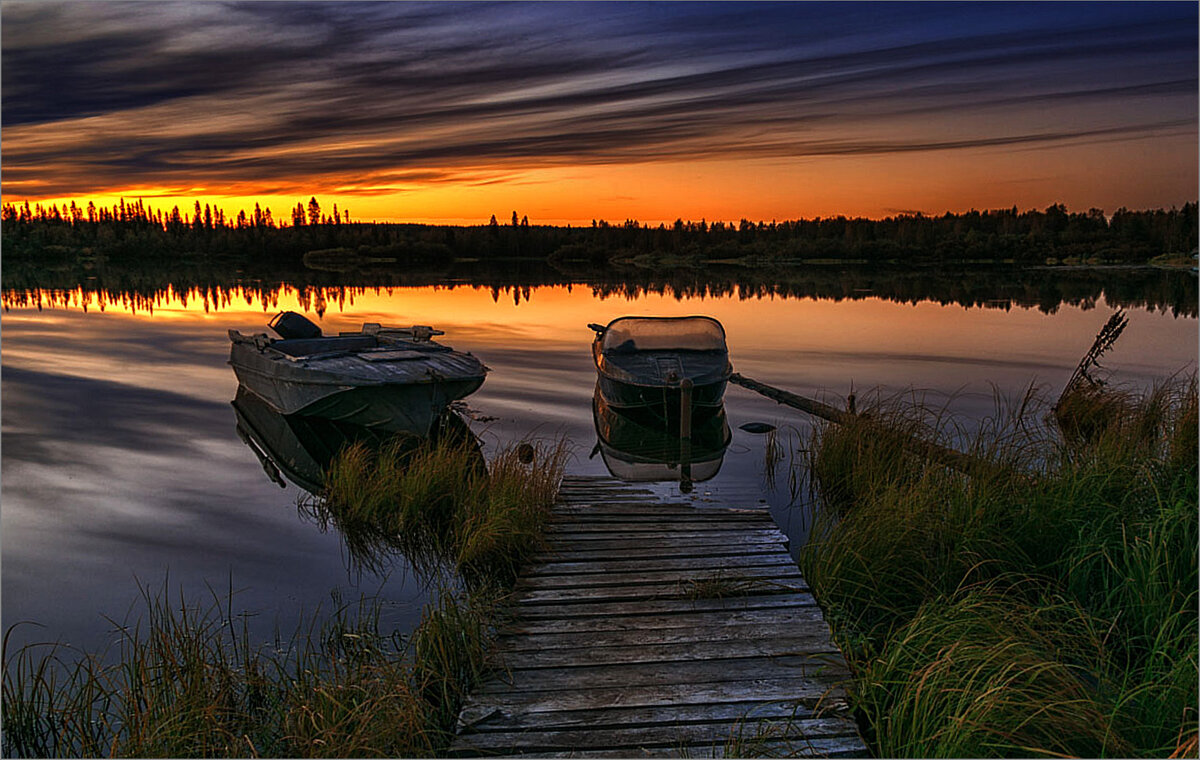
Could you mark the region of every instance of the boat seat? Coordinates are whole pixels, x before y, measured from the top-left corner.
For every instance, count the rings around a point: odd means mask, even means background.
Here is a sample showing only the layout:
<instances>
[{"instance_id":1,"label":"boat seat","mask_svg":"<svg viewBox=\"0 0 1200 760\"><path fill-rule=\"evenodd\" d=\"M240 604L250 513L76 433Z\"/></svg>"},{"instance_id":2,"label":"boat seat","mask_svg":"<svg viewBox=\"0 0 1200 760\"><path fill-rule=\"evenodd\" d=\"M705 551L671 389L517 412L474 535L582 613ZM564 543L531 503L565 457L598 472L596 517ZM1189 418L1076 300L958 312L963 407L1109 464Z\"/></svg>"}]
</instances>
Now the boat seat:
<instances>
[{"instance_id":1,"label":"boat seat","mask_svg":"<svg viewBox=\"0 0 1200 760\"><path fill-rule=\"evenodd\" d=\"M303 356L334 352L360 351L366 349L375 348L378 344L377 337L368 335L354 336L327 337L308 339L295 339L277 340L271 346L291 356Z\"/></svg>"}]
</instances>

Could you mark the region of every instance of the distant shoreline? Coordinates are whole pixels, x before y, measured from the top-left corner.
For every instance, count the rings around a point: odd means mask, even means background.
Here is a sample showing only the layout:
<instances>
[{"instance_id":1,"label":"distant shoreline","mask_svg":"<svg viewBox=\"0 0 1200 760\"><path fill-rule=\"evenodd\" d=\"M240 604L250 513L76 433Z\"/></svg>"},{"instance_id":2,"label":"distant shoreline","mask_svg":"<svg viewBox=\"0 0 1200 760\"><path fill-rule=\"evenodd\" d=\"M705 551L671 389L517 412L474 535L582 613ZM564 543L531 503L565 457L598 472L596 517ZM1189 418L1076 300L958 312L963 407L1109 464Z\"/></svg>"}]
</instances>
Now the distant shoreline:
<instances>
[{"instance_id":1,"label":"distant shoreline","mask_svg":"<svg viewBox=\"0 0 1200 760\"><path fill-rule=\"evenodd\" d=\"M67 208L6 204L0 211L5 259L60 261L74 257L104 257L112 261L175 260L179 258L309 264L333 270L387 263L400 268L467 260L500 261L588 262L592 266L630 265L641 268L697 268L712 264L754 267L877 263L914 265L973 262L1016 265L1149 264L1186 267L1200 237L1196 202L1168 210L1118 211L1107 217L1099 208L1075 214L1059 203L1040 211L1011 208L932 217L917 213L876 220L840 217L773 222L676 222L655 227L628 220L618 225L596 220L590 227L537 226L513 212L511 224L501 224L493 217L487 225L464 227L349 222L342 214L324 215L314 197L307 218L298 206L291 225L282 224L260 209L230 219L197 202L192 215L181 214L177 207L165 215L139 201L108 208L70 204Z\"/></svg>"}]
</instances>

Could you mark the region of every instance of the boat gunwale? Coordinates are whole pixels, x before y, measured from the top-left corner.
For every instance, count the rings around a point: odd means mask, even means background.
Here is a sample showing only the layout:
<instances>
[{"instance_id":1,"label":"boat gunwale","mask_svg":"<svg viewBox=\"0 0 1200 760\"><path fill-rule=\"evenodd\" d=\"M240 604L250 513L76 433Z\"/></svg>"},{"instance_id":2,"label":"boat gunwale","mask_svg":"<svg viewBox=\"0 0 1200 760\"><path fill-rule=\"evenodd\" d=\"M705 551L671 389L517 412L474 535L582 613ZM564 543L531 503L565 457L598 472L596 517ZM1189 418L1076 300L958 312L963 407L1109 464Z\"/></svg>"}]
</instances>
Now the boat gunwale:
<instances>
[{"instance_id":1,"label":"boat gunwale","mask_svg":"<svg viewBox=\"0 0 1200 760\"><path fill-rule=\"evenodd\" d=\"M433 376L428 369L424 375L401 380L395 380L372 378L347 378L344 374L339 376L327 370L319 368L313 368L296 376L281 378L276 374L244 363L235 363L232 358L226 362L240 372L248 372L265 378L303 385L324 386L335 386L347 388L423 385L435 383L458 382L487 378L487 368L479 362L483 370L477 374L463 374L452 376ZM313 376L318 372L325 373L324 377Z\"/></svg>"}]
</instances>

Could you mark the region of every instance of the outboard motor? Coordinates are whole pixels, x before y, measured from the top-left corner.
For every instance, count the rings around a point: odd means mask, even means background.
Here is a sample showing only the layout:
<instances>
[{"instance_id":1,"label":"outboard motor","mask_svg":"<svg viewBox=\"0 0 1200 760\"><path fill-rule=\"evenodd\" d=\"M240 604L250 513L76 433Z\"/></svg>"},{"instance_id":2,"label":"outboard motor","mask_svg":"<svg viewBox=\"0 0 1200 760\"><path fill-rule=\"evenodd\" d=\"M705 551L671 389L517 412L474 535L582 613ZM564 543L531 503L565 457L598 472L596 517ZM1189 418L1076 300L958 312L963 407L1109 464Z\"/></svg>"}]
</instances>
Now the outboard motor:
<instances>
[{"instance_id":1,"label":"outboard motor","mask_svg":"<svg viewBox=\"0 0 1200 760\"><path fill-rule=\"evenodd\" d=\"M305 339L318 338L322 336L322 331L318 326L299 313L289 311L279 312L267 325L283 339Z\"/></svg>"}]
</instances>

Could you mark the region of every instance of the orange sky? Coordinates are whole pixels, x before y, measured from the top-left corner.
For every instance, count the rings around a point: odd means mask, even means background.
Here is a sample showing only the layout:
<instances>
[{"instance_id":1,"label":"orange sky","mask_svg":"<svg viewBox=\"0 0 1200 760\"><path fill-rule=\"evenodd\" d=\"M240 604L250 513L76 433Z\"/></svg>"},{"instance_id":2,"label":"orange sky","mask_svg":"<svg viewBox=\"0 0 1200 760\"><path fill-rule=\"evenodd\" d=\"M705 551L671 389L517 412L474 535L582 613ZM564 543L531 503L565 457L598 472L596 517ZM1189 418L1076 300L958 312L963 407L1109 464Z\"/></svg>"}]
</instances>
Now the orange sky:
<instances>
[{"instance_id":1,"label":"orange sky","mask_svg":"<svg viewBox=\"0 0 1200 760\"><path fill-rule=\"evenodd\" d=\"M1118 208L1167 208L1195 200L1196 165L1200 159L1194 139L1183 137L1047 149L983 149L871 156L586 165L511 171L495 169L506 181L483 185L445 182L368 195L339 192L337 184L325 190L319 177L309 183L324 210L347 209L354 221L388 221L442 224L484 224L493 213L504 224L515 210L535 224L589 224L593 218L619 222L630 218L653 224L683 220L736 221L744 216L754 221L843 215L879 218L912 210L930 214L992 208L1042 208L1060 201L1076 212L1097 206L1110 213ZM192 192L176 193L164 189L133 187L82 197L38 198L35 203L115 205L121 199L145 198L148 205L165 212L175 205L189 215L196 200L224 208L231 216L258 203L271 210L276 221L290 221L290 211L298 202L306 204L310 195L232 195L218 187L198 187ZM1164 168L1155 174L1143 170L1150 163Z\"/></svg>"},{"instance_id":2,"label":"orange sky","mask_svg":"<svg viewBox=\"0 0 1200 760\"><path fill-rule=\"evenodd\" d=\"M516 212L534 224L589 224L592 219L645 222L766 220L841 215L879 218L910 210L933 214L992 208L1140 209L1179 206L1198 196L1196 5L1187 3L895 4L742 3L454 5L355 3L338 6L308 3L58 4L15 1L3 5L3 200L102 205L143 197L156 209L190 211L195 200L218 205L231 215L260 203L286 223L295 204L316 196L324 209L348 209L354 220L478 224Z\"/></svg>"}]
</instances>

